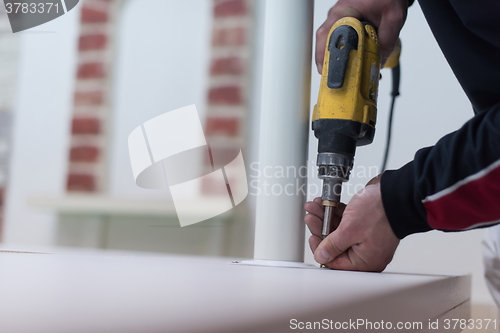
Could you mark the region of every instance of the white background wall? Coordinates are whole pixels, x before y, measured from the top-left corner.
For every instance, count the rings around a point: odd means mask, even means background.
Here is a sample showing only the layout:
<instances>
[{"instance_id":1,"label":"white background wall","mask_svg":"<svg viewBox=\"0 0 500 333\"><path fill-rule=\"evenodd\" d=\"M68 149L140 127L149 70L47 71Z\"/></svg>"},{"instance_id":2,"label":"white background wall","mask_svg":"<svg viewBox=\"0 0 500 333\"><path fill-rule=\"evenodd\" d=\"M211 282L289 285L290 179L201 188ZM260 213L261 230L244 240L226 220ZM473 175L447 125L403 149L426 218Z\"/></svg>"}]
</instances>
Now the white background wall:
<instances>
[{"instance_id":1,"label":"white background wall","mask_svg":"<svg viewBox=\"0 0 500 333\"><path fill-rule=\"evenodd\" d=\"M133 129L150 119L169 111L195 103L203 123L205 111L210 54L212 14L212 2L204 0L178 1L150 0L129 0L125 3L118 28L116 70L115 80L113 131L111 142L110 194L118 197L153 198L171 200L169 190L150 190L137 187L132 176L128 150L128 136Z\"/></svg>"},{"instance_id":2,"label":"white background wall","mask_svg":"<svg viewBox=\"0 0 500 333\"><path fill-rule=\"evenodd\" d=\"M387 168L396 169L411 161L416 151L421 148L435 144L444 135L457 129L473 116L472 108L440 50L428 26L418 3L409 8L407 21L401 33L403 47L401 59L402 74L400 91L401 95L396 103L391 150ZM454 274L473 273L473 301L478 302L490 303L492 300L482 278L483 268L480 243L483 231L477 230L463 233L444 233L436 231L408 236L401 242L394 259L387 270L420 273L435 273ZM350 182L352 187L361 186L367 183L374 174L363 177L356 177L357 172L381 167L385 144L391 85L391 72L384 69L379 91L378 116L375 140L371 145L358 148L356 153L354 171ZM329 8L337 1L327 0L316 0L315 17L315 30L323 23ZM312 79L311 110L317 99L320 77L314 65ZM317 142L311 130L309 149L310 165L315 165ZM354 193L345 187L343 194L343 201L347 202ZM306 248L306 260L313 261L310 251ZM308 180L319 185L320 181L314 178Z\"/></svg>"},{"instance_id":3,"label":"white background wall","mask_svg":"<svg viewBox=\"0 0 500 333\"><path fill-rule=\"evenodd\" d=\"M58 19L21 33L18 86L13 119L12 149L4 225L4 243L47 245L51 244L54 236L56 219L54 214L35 211L26 206L27 197L45 195L57 196L64 194L67 165L70 124L70 117L72 106L73 86L75 77L78 25L80 5Z\"/></svg>"}]
</instances>

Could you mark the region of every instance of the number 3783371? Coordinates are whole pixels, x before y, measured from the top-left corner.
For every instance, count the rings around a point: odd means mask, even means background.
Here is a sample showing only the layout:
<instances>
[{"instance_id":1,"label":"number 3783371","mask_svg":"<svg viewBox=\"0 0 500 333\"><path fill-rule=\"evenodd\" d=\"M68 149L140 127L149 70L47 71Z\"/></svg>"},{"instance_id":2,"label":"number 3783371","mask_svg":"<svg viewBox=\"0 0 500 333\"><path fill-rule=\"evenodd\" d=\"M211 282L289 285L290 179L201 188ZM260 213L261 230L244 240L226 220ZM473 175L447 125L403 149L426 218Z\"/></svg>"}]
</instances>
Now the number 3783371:
<instances>
[{"instance_id":1,"label":"number 3783371","mask_svg":"<svg viewBox=\"0 0 500 333\"><path fill-rule=\"evenodd\" d=\"M59 13L59 3L44 3L35 2L31 3L5 3L6 9L7 14L16 13L14 14L22 13L38 13L42 14L43 13L47 14L52 12Z\"/></svg>"}]
</instances>

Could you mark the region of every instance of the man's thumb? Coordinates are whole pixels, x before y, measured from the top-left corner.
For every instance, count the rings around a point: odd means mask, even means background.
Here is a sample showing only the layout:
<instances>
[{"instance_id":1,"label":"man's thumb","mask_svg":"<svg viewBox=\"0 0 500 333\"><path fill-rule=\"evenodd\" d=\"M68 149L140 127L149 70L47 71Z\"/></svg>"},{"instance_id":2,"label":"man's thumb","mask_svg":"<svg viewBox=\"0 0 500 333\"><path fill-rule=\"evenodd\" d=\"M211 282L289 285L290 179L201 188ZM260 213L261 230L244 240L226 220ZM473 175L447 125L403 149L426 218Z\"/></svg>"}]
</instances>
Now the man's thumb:
<instances>
[{"instance_id":1,"label":"man's thumb","mask_svg":"<svg viewBox=\"0 0 500 333\"><path fill-rule=\"evenodd\" d=\"M347 250L351 245L345 238L341 236L342 232L341 227L333 232L326 238L322 241L316 250L314 254L314 258L318 263L322 264L326 264L332 261Z\"/></svg>"}]
</instances>

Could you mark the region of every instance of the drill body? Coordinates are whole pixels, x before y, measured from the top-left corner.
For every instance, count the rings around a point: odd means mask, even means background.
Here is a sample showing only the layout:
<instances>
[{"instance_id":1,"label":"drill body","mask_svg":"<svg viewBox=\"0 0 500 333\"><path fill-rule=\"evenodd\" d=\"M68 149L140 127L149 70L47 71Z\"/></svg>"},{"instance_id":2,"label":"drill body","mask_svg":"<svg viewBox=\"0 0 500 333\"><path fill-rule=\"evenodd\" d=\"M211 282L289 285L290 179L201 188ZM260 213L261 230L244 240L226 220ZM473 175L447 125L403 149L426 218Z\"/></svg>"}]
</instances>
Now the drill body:
<instances>
[{"instance_id":1,"label":"drill body","mask_svg":"<svg viewBox=\"0 0 500 333\"><path fill-rule=\"evenodd\" d=\"M378 88L380 76L380 47L375 29L371 24L360 21L354 18L349 17L340 19L332 26L327 40L318 101L314 109L312 121L312 128L319 141L317 161L318 171L318 177L323 180L322 199L325 210L325 214L322 234L324 238L337 226L332 226L333 209L337 206L340 201L342 183L348 181L353 164L356 147L369 144L373 141L376 121Z\"/></svg>"}]
</instances>

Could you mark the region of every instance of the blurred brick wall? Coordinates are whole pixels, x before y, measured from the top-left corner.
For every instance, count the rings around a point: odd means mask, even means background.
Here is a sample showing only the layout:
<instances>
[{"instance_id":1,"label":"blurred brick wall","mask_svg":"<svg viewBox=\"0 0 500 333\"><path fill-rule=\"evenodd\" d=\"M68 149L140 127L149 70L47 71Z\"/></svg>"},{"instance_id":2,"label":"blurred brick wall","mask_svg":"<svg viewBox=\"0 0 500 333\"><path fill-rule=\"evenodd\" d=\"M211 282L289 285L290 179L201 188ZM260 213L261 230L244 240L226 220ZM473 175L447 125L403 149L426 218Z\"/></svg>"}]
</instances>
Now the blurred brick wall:
<instances>
[{"instance_id":1,"label":"blurred brick wall","mask_svg":"<svg viewBox=\"0 0 500 333\"><path fill-rule=\"evenodd\" d=\"M209 85L207 95L207 109L205 131L213 156L218 156L218 165L224 165L233 160L244 146L245 128L244 123L248 110L249 82L250 78L249 59L251 48L252 0L213 0L213 16L211 62L209 74ZM202 192L208 195L225 193L214 193L221 187L210 183L211 179L206 179L206 183L202 185ZM212 167L209 160L205 162L207 167Z\"/></svg>"},{"instance_id":2,"label":"blurred brick wall","mask_svg":"<svg viewBox=\"0 0 500 333\"><path fill-rule=\"evenodd\" d=\"M69 170L67 177L67 191L97 193L107 191L107 175L106 146L111 112L110 107L110 79L113 62L113 34L121 0L83 0L81 15L81 29L79 39L79 54L73 112ZM219 162L226 164L236 157L243 145L244 131L243 123L247 112L247 99L249 83L248 61L250 50L251 0L213 0L213 18L209 76L209 86L207 92L207 108L205 132L214 155L220 157ZM203 189L204 194L213 194L211 184L204 184ZM205 167L211 168L210 158L205 160Z\"/></svg>"},{"instance_id":3,"label":"blurred brick wall","mask_svg":"<svg viewBox=\"0 0 500 333\"><path fill-rule=\"evenodd\" d=\"M5 202L4 198L7 190L9 171L8 169L11 146L12 125L18 70L19 46L19 36L12 32L3 4L0 8L0 242L2 238L4 207Z\"/></svg>"},{"instance_id":4,"label":"blurred brick wall","mask_svg":"<svg viewBox=\"0 0 500 333\"><path fill-rule=\"evenodd\" d=\"M111 83L111 73L113 66L113 56L112 39L119 5L120 1L106 0L83 0L80 21L80 33L78 43L78 60L74 98L73 114L71 126L71 138L69 156L69 166L67 178L67 192L104 192L107 187L107 173L106 148L109 129L107 125L111 115L110 101Z\"/></svg>"}]
</instances>

